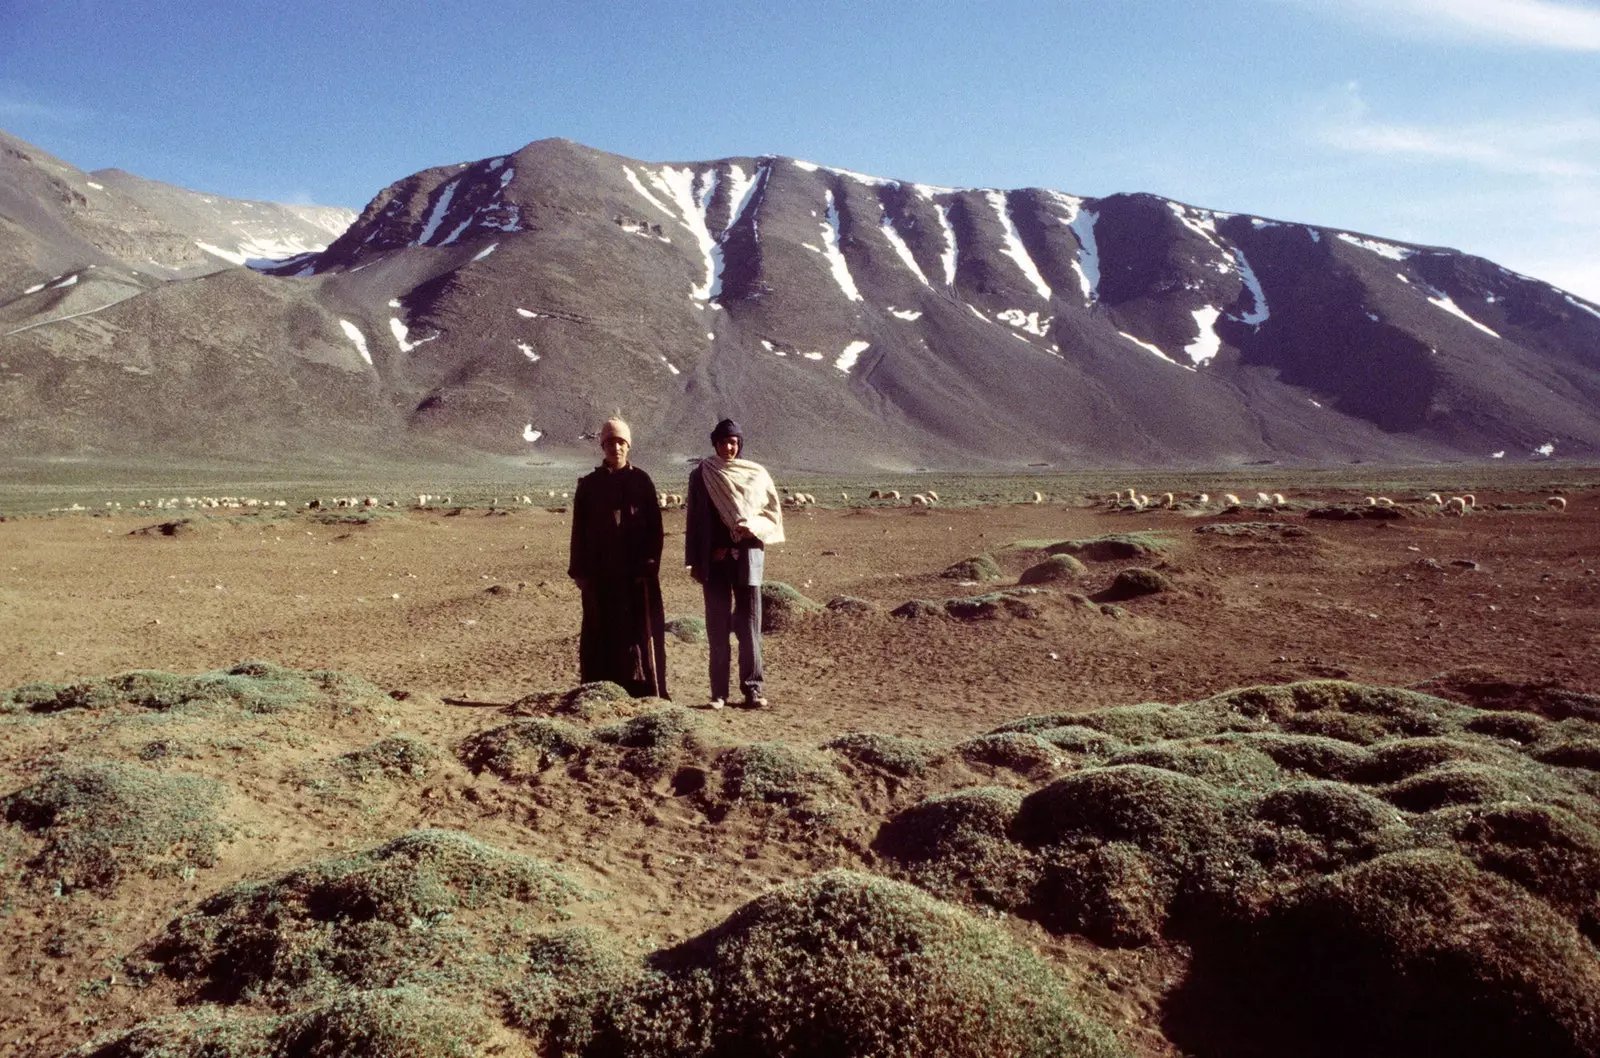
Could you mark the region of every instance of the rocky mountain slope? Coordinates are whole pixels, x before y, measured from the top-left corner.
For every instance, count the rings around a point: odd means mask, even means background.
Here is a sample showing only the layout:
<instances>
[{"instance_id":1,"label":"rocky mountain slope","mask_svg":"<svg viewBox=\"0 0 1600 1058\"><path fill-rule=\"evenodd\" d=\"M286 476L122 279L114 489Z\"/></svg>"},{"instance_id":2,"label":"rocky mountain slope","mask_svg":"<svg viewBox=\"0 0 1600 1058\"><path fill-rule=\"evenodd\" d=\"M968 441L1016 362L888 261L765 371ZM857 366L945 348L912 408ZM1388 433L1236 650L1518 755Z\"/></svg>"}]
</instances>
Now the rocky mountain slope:
<instances>
[{"instance_id":1,"label":"rocky mountain slope","mask_svg":"<svg viewBox=\"0 0 1600 1058\"><path fill-rule=\"evenodd\" d=\"M558 140L541 140L507 156L422 171L383 189L333 244L258 273L241 268L195 281L97 275L129 300L101 310L63 285L122 246L86 228L85 210L44 209L39 161L0 208L60 271L25 296L11 290L41 281L9 257L0 264L0 417L10 451L159 449L259 455L434 445L543 462L590 458L588 434L615 408L632 419L641 463L676 463L703 450L709 424L728 414L746 423L751 454L788 468L833 469L1109 464L1531 459L1592 455L1600 445L1600 306L1457 251L1206 209L1138 193L1089 200L1047 190L940 189L775 157L649 164ZM205 217L192 198L121 175L96 181L175 230L198 232ZM274 229L279 249L294 249L288 228Z\"/></svg>"}]
</instances>

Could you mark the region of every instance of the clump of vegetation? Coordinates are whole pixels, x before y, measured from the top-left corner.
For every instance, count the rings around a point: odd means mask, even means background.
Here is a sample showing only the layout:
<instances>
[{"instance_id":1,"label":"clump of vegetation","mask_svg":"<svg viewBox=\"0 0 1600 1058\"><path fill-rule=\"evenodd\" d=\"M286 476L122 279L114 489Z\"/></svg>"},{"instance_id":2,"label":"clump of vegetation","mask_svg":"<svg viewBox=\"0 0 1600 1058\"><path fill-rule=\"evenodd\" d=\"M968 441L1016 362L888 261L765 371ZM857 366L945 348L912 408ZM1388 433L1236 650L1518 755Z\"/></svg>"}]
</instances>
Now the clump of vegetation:
<instances>
[{"instance_id":1,"label":"clump of vegetation","mask_svg":"<svg viewBox=\"0 0 1600 1058\"><path fill-rule=\"evenodd\" d=\"M969 763L1008 770L1022 774L1031 774L1056 768L1064 762L1064 756L1060 748L1038 735L1022 732L1005 732L981 735L958 743L953 750L954 754Z\"/></svg>"},{"instance_id":2,"label":"clump of vegetation","mask_svg":"<svg viewBox=\"0 0 1600 1058\"><path fill-rule=\"evenodd\" d=\"M929 797L885 823L874 840L872 848L902 866L916 883L945 899L969 900L1005 910L1021 909L1029 904L1039 871L1031 855L1011 837L1011 828L1022 801L1022 792L999 787L977 787Z\"/></svg>"},{"instance_id":3,"label":"clump of vegetation","mask_svg":"<svg viewBox=\"0 0 1600 1058\"><path fill-rule=\"evenodd\" d=\"M1059 554L1051 557L1026 569L1019 577L1019 584L1032 585L1067 580L1073 580L1086 574L1087 568L1082 561L1068 554Z\"/></svg>"},{"instance_id":4,"label":"clump of vegetation","mask_svg":"<svg viewBox=\"0 0 1600 1058\"><path fill-rule=\"evenodd\" d=\"M1069 555L1087 562L1129 561L1158 557L1165 553L1165 541L1159 534L1127 533L1088 539L1068 540L1048 546L1045 550L1052 555Z\"/></svg>"},{"instance_id":5,"label":"clump of vegetation","mask_svg":"<svg viewBox=\"0 0 1600 1058\"><path fill-rule=\"evenodd\" d=\"M682 642L692 644L707 642L707 633L705 621L701 618L689 616L670 619L665 622L664 627L666 634L672 636Z\"/></svg>"},{"instance_id":6,"label":"clump of vegetation","mask_svg":"<svg viewBox=\"0 0 1600 1058\"><path fill-rule=\"evenodd\" d=\"M1118 572L1109 587L1100 593L1099 598L1106 601L1120 601L1147 595L1171 591L1174 585L1165 575L1153 569L1142 567L1129 567Z\"/></svg>"},{"instance_id":7,"label":"clump of vegetation","mask_svg":"<svg viewBox=\"0 0 1600 1058\"><path fill-rule=\"evenodd\" d=\"M1280 769L1271 757L1247 745L1234 742L1206 743L1193 741L1157 742L1111 756L1109 764L1137 764L1169 770L1211 782L1256 789L1274 784L1280 779Z\"/></svg>"},{"instance_id":8,"label":"clump of vegetation","mask_svg":"<svg viewBox=\"0 0 1600 1058\"><path fill-rule=\"evenodd\" d=\"M216 815L227 791L219 782L191 776L169 776L134 765L114 762L52 770L37 782L0 800L6 821L44 838L44 848L26 864L32 882L66 891L85 888L108 894L133 875L160 876L215 865L218 842L229 832Z\"/></svg>"},{"instance_id":9,"label":"clump of vegetation","mask_svg":"<svg viewBox=\"0 0 1600 1058\"><path fill-rule=\"evenodd\" d=\"M459 759L476 774L486 770L507 780L524 780L580 753L593 741L587 731L565 721L548 717L520 718L506 724L474 734L463 741L457 751Z\"/></svg>"},{"instance_id":10,"label":"clump of vegetation","mask_svg":"<svg viewBox=\"0 0 1600 1058\"><path fill-rule=\"evenodd\" d=\"M567 690L539 692L514 701L507 710L516 715L568 716L587 723L631 716L635 701L624 687L609 681L594 681Z\"/></svg>"},{"instance_id":11,"label":"clump of vegetation","mask_svg":"<svg viewBox=\"0 0 1600 1058\"><path fill-rule=\"evenodd\" d=\"M933 741L867 732L851 732L823 744L823 748L836 752L857 764L882 774L903 778L923 776L944 754L944 746Z\"/></svg>"},{"instance_id":12,"label":"clump of vegetation","mask_svg":"<svg viewBox=\"0 0 1600 1058\"><path fill-rule=\"evenodd\" d=\"M1289 539L1306 538L1312 535L1308 530L1301 526L1278 522L1219 522L1200 525L1194 530L1196 534L1232 537L1246 537L1258 539Z\"/></svg>"},{"instance_id":13,"label":"clump of vegetation","mask_svg":"<svg viewBox=\"0 0 1600 1058\"><path fill-rule=\"evenodd\" d=\"M667 706L642 713L628 720L597 729L594 733L595 742L622 750L621 766L627 771L648 779L654 779L679 767L686 759L700 757L720 739L699 714L678 706Z\"/></svg>"},{"instance_id":14,"label":"clump of vegetation","mask_svg":"<svg viewBox=\"0 0 1600 1058\"><path fill-rule=\"evenodd\" d=\"M1255 818L1273 825L1253 832L1255 857L1267 866L1279 868L1297 877L1339 869L1384 853L1409 847L1416 843L1403 815L1368 793L1343 783L1314 780L1290 784L1271 792L1256 805Z\"/></svg>"},{"instance_id":15,"label":"clump of vegetation","mask_svg":"<svg viewBox=\"0 0 1600 1058\"><path fill-rule=\"evenodd\" d=\"M945 608L940 602L924 599L912 599L890 610L890 616L905 619L912 619L932 617L945 615Z\"/></svg>"},{"instance_id":16,"label":"clump of vegetation","mask_svg":"<svg viewBox=\"0 0 1600 1058\"><path fill-rule=\"evenodd\" d=\"M367 782L379 779L410 781L425 779L443 755L434 745L414 735L402 733L384 739L341 756L335 765L350 777L362 782Z\"/></svg>"},{"instance_id":17,"label":"clump of vegetation","mask_svg":"<svg viewBox=\"0 0 1600 1058\"><path fill-rule=\"evenodd\" d=\"M330 672L301 672L261 661L246 661L222 671L193 676L150 670L138 670L68 685L29 684L5 694L0 710L52 713L68 709L98 709L121 705L163 711L185 708L227 705L260 715L324 701L340 704L383 697L383 692L361 678Z\"/></svg>"},{"instance_id":18,"label":"clump of vegetation","mask_svg":"<svg viewBox=\"0 0 1600 1058\"><path fill-rule=\"evenodd\" d=\"M1386 1058L1429 1053L1477 1058L1520 1053L1576 1058L1600 1052L1600 965L1590 944L1540 900L1449 852L1421 850L1389 854L1310 883L1274 905L1257 927L1200 948L1172 1022L1179 1047L1209 1054L1276 1052L1327 1058L1358 1053Z\"/></svg>"},{"instance_id":19,"label":"clump of vegetation","mask_svg":"<svg viewBox=\"0 0 1600 1058\"><path fill-rule=\"evenodd\" d=\"M588 926L556 930L533 938L527 946L525 973L506 988L505 1014L508 1021L531 1037L540 1054L573 1055L585 1053L606 1031L608 1006L615 996L638 984L647 972L639 959L626 955L610 937Z\"/></svg>"},{"instance_id":20,"label":"clump of vegetation","mask_svg":"<svg viewBox=\"0 0 1600 1058\"><path fill-rule=\"evenodd\" d=\"M752 901L715 929L653 959L657 972L619 1004L613 1015L622 1053L644 1056L682 1054L683 1041L696 1040L694 1053L710 1058L780 1053L795 1058L937 1053L951 1058L1108 1057L1124 1053L1108 1031L1083 1015L1061 979L1049 966L1004 933L907 885L837 870L785 886Z\"/></svg>"},{"instance_id":21,"label":"clump of vegetation","mask_svg":"<svg viewBox=\"0 0 1600 1058\"><path fill-rule=\"evenodd\" d=\"M944 610L949 616L966 621L999 619L1003 614L1021 618L1034 618L1038 616L1038 608L1027 599L1037 589L1023 588L964 598L953 598L945 601Z\"/></svg>"},{"instance_id":22,"label":"clump of vegetation","mask_svg":"<svg viewBox=\"0 0 1600 1058\"><path fill-rule=\"evenodd\" d=\"M501 904L552 918L581 891L543 861L493 848L457 831L420 829L369 852L322 861L270 880L239 884L213 896L174 921L141 954L153 971L193 984L201 997L229 1002L260 999L281 1003L339 993L350 988L380 988L419 983L437 987L481 986L496 975L490 952L481 951L481 934L456 922L459 913Z\"/></svg>"},{"instance_id":23,"label":"clump of vegetation","mask_svg":"<svg viewBox=\"0 0 1600 1058\"><path fill-rule=\"evenodd\" d=\"M286 1016L231 1017L205 1010L156 1019L68 1052L70 1058L366 1058L377 1054L392 1058L471 1058L491 1035L487 1021L476 1012L438 999L422 989L408 987L349 993Z\"/></svg>"},{"instance_id":24,"label":"clump of vegetation","mask_svg":"<svg viewBox=\"0 0 1600 1058\"><path fill-rule=\"evenodd\" d=\"M999 580L1004 577L1004 572L991 554L986 552L960 560L939 573L941 577L954 580L980 583Z\"/></svg>"},{"instance_id":25,"label":"clump of vegetation","mask_svg":"<svg viewBox=\"0 0 1600 1058\"><path fill-rule=\"evenodd\" d=\"M719 818L735 806L757 804L788 808L801 820L832 818L841 808L850 786L827 756L780 742L765 742L732 747L719 755L715 763L722 777L716 800L709 807L714 818Z\"/></svg>"},{"instance_id":26,"label":"clump of vegetation","mask_svg":"<svg viewBox=\"0 0 1600 1058\"><path fill-rule=\"evenodd\" d=\"M840 595L829 600L825 605L828 610L837 613L856 615L870 614L876 611L876 605L869 600L857 597L845 595Z\"/></svg>"},{"instance_id":27,"label":"clump of vegetation","mask_svg":"<svg viewBox=\"0 0 1600 1058\"><path fill-rule=\"evenodd\" d=\"M1466 719L1470 711L1447 700L1399 688L1377 687L1340 680L1308 680L1279 686L1250 687L1229 691L1203 701L1199 706L1273 724L1287 730L1340 737L1338 732L1347 731L1357 736L1346 741L1370 742L1391 735L1421 736L1447 734L1457 722ZM1315 730L1313 721L1326 718L1306 714L1339 714L1365 724L1326 725L1332 730Z\"/></svg>"},{"instance_id":28,"label":"clump of vegetation","mask_svg":"<svg viewBox=\"0 0 1600 1058\"><path fill-rule=\"evenodd\" d=\"M804 617L821 611L824 607L787 584L779 581L767 581L761 585L761 621L763 633L782 631Z\"/></svg>"}]
</instances>

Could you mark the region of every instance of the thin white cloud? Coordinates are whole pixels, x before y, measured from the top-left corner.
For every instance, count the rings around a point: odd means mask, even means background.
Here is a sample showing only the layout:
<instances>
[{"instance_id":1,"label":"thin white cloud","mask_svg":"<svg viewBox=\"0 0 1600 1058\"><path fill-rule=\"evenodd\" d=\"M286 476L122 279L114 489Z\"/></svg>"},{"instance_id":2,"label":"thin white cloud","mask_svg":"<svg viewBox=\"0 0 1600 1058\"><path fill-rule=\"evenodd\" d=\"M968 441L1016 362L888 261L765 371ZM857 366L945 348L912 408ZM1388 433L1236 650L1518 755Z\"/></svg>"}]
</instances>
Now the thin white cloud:
<instances>
[{"instance_id":1,"label":"thin white cloud","mask_svg":"<svg viewBox=\"0 0 1600 1058\"><path fill-rule=\"evenodd\" d=\"M1355 154L1450 164L1499 173L1583 181L1595 177L1600 169L1600 120L1585 117L1559 118L1542 115L1533 119L1501 119L1440 125L1388 122L1374 119L1355 83L1344 87L1339 104L1322 120L1315 137L1326 145Z\"/></svg>"},{"instance_id":2,"label":"thin white cloud","mask_svg":"<svg viewBox=\"0 0 1600 1058\"><path fill-rule=\"evenodd\" d=\"M1439 38L1574 51L1600 51L1600 5L1578 0L1332 0L1332 6L1407 36Z\"/></svg>"},{"instance_id":3,"label":"thin white cloud","mask_svg":"<svg viewBox=\"0 0 1600 1058\"><path fill-rule=\"evenodd\" d=\"M64 124L74 124L83 122L92 116L92 112L81 108L37 102L0 95L0 122L26 121L49 122Z\"/></svg>"}]
</instances>

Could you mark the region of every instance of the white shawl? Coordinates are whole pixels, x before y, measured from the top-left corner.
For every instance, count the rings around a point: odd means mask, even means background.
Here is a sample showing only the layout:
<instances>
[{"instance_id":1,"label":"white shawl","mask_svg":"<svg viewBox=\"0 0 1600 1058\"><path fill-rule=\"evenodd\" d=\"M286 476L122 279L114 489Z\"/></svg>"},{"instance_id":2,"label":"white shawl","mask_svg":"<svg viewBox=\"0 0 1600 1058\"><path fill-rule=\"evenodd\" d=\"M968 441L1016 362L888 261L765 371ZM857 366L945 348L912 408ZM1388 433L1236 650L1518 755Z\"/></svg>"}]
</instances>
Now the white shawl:
<instances>
[{"instance_id":1,"label":"white shawl","mask_svg":"<svg viewBox=\"0 0 1600 1058\"><path fill-rule=\"evenodd\" d=\"M714 507L736 541L744 536L753 536L765 545L784 543L781 502L773 481L764 467L755 462L737 458L726 460L714 455L701 461L703 483Z\"/></svg>"}]
</instances>

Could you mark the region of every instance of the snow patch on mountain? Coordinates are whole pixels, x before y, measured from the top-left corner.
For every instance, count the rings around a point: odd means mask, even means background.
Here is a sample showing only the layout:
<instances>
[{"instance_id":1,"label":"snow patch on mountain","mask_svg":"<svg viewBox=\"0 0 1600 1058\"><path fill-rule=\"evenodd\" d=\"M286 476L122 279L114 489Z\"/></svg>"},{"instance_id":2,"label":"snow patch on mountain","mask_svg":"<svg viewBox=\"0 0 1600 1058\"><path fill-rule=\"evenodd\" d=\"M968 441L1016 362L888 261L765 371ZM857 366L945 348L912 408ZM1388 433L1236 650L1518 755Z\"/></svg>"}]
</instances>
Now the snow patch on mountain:
<instances>
[{"instance_id":1,"label":"snow patch on mountain","mask_svg":"<svg viewBox=\"0 0 1600 1058\"><path fill-rule=\"evenodd\" d=\"M415 246L428 245L446 216L458 186L459 178L447 183L433 206L421 232L411 245Z\"/></svg>"},{"instance_id":2,"label":"snow patch on mountain","mask_svg":"<svg viewBox=\"0 0 1600 1058\"><path fill-rule=\"evenodd\" d=\"M1548 442L1532 450L1534 454L1545 457L1553 456L1555 449L1555 444L1552 442Z\"/></svg>"},{"instance_id":3,"label":"snow patch on mountain","mask_svg":"<svg viewBox=\"0 0 1600 1058\"><path fill-rule=\"evenodd\" d=\"M1001 222L1004 234L1004 243L1001 252L1012 259L1042 299L1049 301L1053 291L1043 278L1031 256L1022 242L1014 221L1010 213L1008 197L1004 192L990 190L984 192L984 196Z\"/></svg>"},{"instance_id":4,"label":"snow patch on mountain","mask_svg":"<svg viewBox=\"0 0 1600 1058\"><path fill-rule=\"evenodd\" d=\"M1196 339L1185 347L1184 351L1194 365L1198 366L1207 362L1214 358L1221 348L1221 339L1214 326L1221 314L1217 308L1209 305L1192 311L1199 331Z\"/></svg>"},{"instance_id":5,"label":"snow patch on mountain","mask_svg":"<svg viewBox=\"0 0 1600 1058\"><path fill-rule=\"evenodd\" d=\"M543 435L543 431L535 429L533 425L530 423L525 425L522 434L523 440L529 443L537 442Z\"/></svg>"},{"instance_id":6,"label":"snow patch on mountain","mask_svg":"<svg viewBox=\"0 0 1600 1058\"><path fill-rule=\"evenodd\" d=\"M541 358L537 351L529 343L523 342L517 342L515 347L531 362L538 362Z\"/></svg>"},{"instance_id":7,"label":"snow patch on mountain","mask_svg":"<svg viewBox=\"0 0 1600 1058\"><path fill-rule=\"evenodd\" d=\"M498 247L498 242L490 245L486 248L480 251L473 257L472 261L478 261L483 259L495 252Z\"/></svg>"},{"instance_id":8,"label":"snow patch on mountain","mask_svg":"<svg viewBox=\"0 0 1600 1058\"><path fill-rule=\"evenodd\" d=\"M406 324L397 317L391 317L389 323L391 332L401 353L409 353L422 344L437 339L440 335L436 334L413 342L409 340L409 330Z\"/></svg>"},{"instance_id":9,"label":"snow patch on mountain","mask_svg":"<svg viewBox=\"0 0 1600 1058\"><path fill-rule=\"evenodd\" d=\"M340 319L339 322L342 329L351 342L355 345L356 349L365 362L372 366L373 360L368 347L366 337L357 325L346 319Z\"/></svg>"},{"instance_id":10,"label":"snow patch on mountain","mask_svg":"<svg viewBox=\"0 0 1600 1058\"><path fill-rule=\"evenodd\" d=\"M654 196L644 185L631 167L623 166L623 170L627 179L637 192L658 210L669 217L677 219L675 214L658 200Z\"/></svg>"},{"instance_id":11,"label":"snow patch on mountain","mask_svg":"<svg viewBox=\"0 0 1600 1058\"><path fill-rule=\"evenodd\" d=\"M812 172L824 171L874 187L900 187L900 182L895 180L877 177L846 169L822 165L798 159L793 159L793 164L805 171Z\"/></svg>"},{"instance_id":12,"label":"snow patch on mountain","mask_svg":"<svg viewBox=\"0 0 1600 1058\"><path fill-rule=\"evenodd\" d=\"M1565 295L1566 301L1573 306L1600 319L1600 310L1593 306L1570 295Z\"/></svg>"},{"instance_id":13,"label":"snow patch on mountain","mask_svg":"<svg viewBox=\"0 0 1600 1058\"><path fill-rule=\"evenodd\" d=\"M1180 366L1192 371L1194 368L1187 365L1182 365L1153 344L1142 340L1127 332L1119 331L1119 335L1144 350L1175 366Z\"/></svg>"},{"instance_id":14,"label":"snow patch on mountain","mask_svg":"<svg viewBox=\"0 0 1600 1058\"><path fill-rule=\"evenodd\" d=\"M1251 310L1237 317L1240 322L1253 326L1258 326L1270 319L1270 312L1264 291L1256 274L1249 264L1243 251L1233 246L1231 253L1238 275L1253 299L1253 306Z\"/></svg>"},{"instance_id":15,"label":"snow patch on mountain","mask_svg":"<svg viewBox=\"0 0 1600 1058\"><path fill-rule=\"evenodd\" d=\"M1340 240L1391 260L1402 261L1414 256L1417 251L1395 244L1358 236L1345 232L1338 232L1337 236Z\"/></svg>"},{"instance_id":16,"label":"snow patch on mountain","mask_svg":"<svg viewBox=\"0 0 1600 1058\"><path fill-rule=\"evenodd\" d=\"M943 266L945 286L954 286L958 263L958 245L955 231L950 220L950 207L946 205L936 205L936 210L945 242L941 255L941 262Z\"/></svg>"},{"instance_id":17,"label":"snow patch on mountain","mask_svg":"<svg viewBox=\"0 0 1600 1058\"><path fill-rule=\"evenodd\" d=\"M891 218L886 211L881 221L881 229L898 257L923 285L931 288L931 284L916 261L908 245L895 227Z\"/></svg>"},{"instance_id":18,"label":"snow patch on mountain","mask_svg":"<svg viewBox=\"0 0 1600 1058\"><path fill-rule=\"evenodd\" d=\"M1082 209L1083 199L1053 191L1048 193L1052 200L1062 206L1067 214L1059 220L1071 230L1079 245L1079 252L1072 264L1075 273L1078 277L1081 291L1086 303L1093 304L1098 300L1098 286L1100 278L1099 254L1094 227L1098 214L1094 211Z\"/></svg>"},{"instance_id":19,"label":"snow patch on mountain","mask_svg":"<svg viewBox=\"0 0 1600 1058\"><path fill-rule=\"evenodd\" d=\"M1046 337L1053 320L1046 316L1041 323L1039 311L1025 312L1019 308L1012 308L996 314L997 319L1014 327L1040 337Z\"/></svg>"},{"instance_id":20,"label":"snow patch on mountain","mask_svg":"<svg viewBox=\"0 0 1600 1058\"><path fill-rule=\"evenodd\" d=\"M892 315L902 320L911 321L919 319L923 314L920 310L907 310L897 309L893 306L888 306L887 311Z\"/></svg>"},{"instance_id":21,"label":"snow patch on mountain","mask_svg":"<svg viewBox=\"0 0 1600 1058\"><path fill-rule=\"evenodd\" d=\"M1437 307L1463 320L1479 330L1497 339L1502 338L1499 334L1487 326L1474 319L1459 307L1447 294L1430 287L1426 289L1430 294L1428 301Z\"/></svg>"},{"instance_id":22,"label":"snow patch on mountain","mask_svg":"<svg viewBox=\"0 0 1600 1058\"><path fill-rule=\"evenodd\" d=\"M808 248L823 255L836 282L849 300L858 302L863 300L840 248L839 215L832 191L825 191L826 217L821 223L823 246L819 248L806 244Z\"/></svg>"},{"instance_id":23,"label":"snow patch on mountain","mask_svg":"<svg viewBox=\"0 0 1600 1058\"><path fill-rule=\"evenodd\" d=\"M833 366L838 370L847 374L855 367L861 353L870 348L870 343L862 340L857 340L850 343L835 360Z\"/></svg>"}]
</instances>

